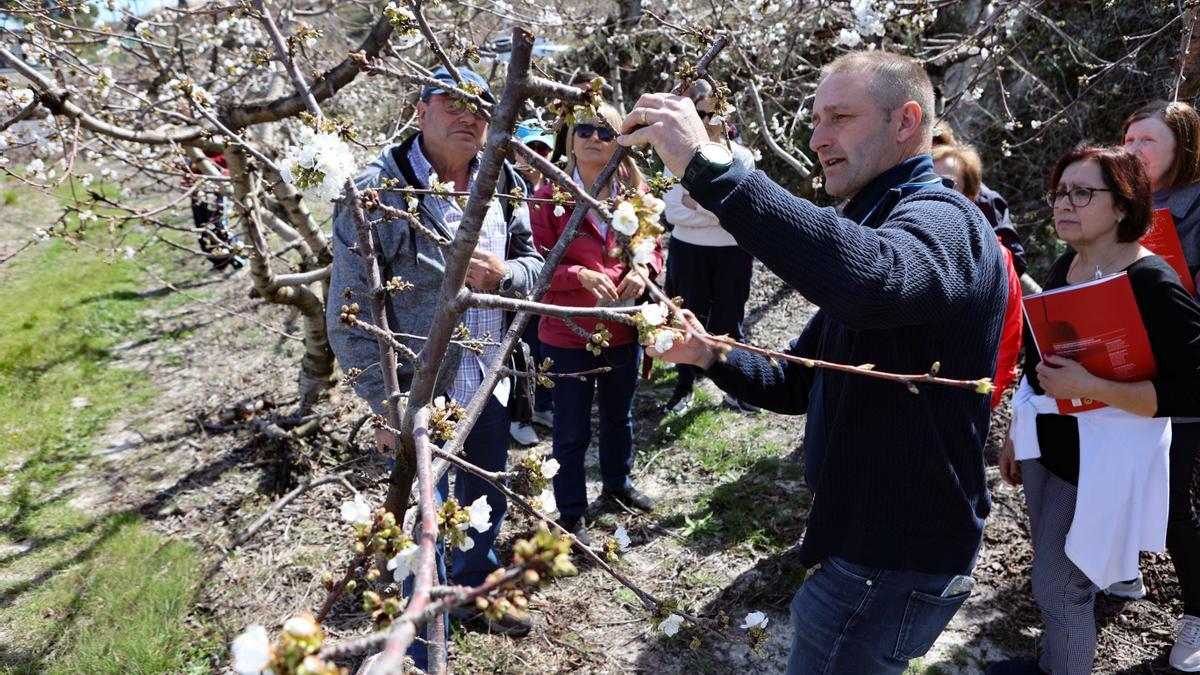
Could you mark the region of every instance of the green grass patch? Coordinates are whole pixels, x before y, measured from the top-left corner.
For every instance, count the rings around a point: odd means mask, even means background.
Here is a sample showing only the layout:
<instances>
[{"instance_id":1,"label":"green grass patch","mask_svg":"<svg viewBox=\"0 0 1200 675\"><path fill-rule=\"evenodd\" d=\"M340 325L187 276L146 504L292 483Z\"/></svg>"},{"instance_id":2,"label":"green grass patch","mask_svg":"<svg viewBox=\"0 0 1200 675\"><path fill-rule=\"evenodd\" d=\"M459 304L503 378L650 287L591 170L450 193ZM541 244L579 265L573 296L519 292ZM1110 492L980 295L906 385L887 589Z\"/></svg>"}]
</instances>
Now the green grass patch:
<instances>
[{"instance_id":1,"label":"green grass patch","mask_svg":"<svg viewBox=\"0 0 1200 675\"><path fill-rule=\"evenodd\" d=\"M199 636L186 620L202 575L199 553L186 544L170 541L147 530L134 514L72 507L73 485L86 489L94 437L105 429L113 416L147 401L155 393L142 373L112 366L111 348L145 334L141 311L162 300L142 294L144 279L137 266L56 241L39 245L5 266L0 306L6 329L0 333L0 446L0 484L7 493L0 501L0 673L130 673L195 672L204 665L195 646Z\"/></svg>"},{"instance_id":2,"label":"green grass patch","mask_svg":"<svg viewBox=\"0 0 1200 675\"><path fill-rule=\"evenodd\" d=\"M22 636L0 648L0 671L14 673L160 673L199 669L204 664L187 619L202 572L196 551L188 544L168 541L145 530L135 516L121 513L92 522L33 559L21 561L12 571L41 566L43 572L19 582L0 585L0 605L18 599L26 601L10 611L11 625L4 628ZM44 566L46 557L57 559L53 566Z\"/></svg>"},{"instance_id":3,"label":"green grass patch","mask_svg":"<svg viewBox=\"0 0 1200 675\"><path fill-rule=\"evenodd\" d=\"M133 371L110 368L108 349L138 332L143 323L136 314L150 303L138 293L141 276L139 269L120 260L109 265L100 255L74 250L60 241L41 245L33 254L13 262L0 295L0 313L10 328L0 333L0 398L6 402L0 409L0 461L10 462L33 453L49 454L40 468L61 467L59 459L70 459L70 445L100 430L119 407L143 400L150 394L141 375Z\"/></svg>"}]
</instances>

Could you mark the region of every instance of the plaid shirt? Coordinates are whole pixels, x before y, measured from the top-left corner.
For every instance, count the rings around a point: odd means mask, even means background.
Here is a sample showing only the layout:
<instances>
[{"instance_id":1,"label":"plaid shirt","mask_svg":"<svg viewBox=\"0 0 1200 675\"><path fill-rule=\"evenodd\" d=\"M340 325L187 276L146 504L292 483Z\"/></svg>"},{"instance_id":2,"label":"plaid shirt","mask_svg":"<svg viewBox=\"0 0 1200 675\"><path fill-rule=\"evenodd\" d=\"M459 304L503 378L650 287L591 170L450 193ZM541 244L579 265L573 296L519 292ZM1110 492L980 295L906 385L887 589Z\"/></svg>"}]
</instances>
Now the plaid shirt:
<instances>
[{"instance_id":1,"label":"plaid shirt","mask_svg":"<svg viewBox=\"0 0 1200 675\"><path fill-rule=\"evenodd\" d=\"M447 396L465 405L474 394L482 380L484 367L498 351L498 345L487 345L481 355L464 349L458 370ZM492 199L481 229L477 250L485 250L505 260L508 232L502 208L498 200ZM463 320L473 339L489 338L498 343L504 334L503 310L470 308L464 313ZM408 154L408 158L417 179L423 183L422 187L428 188L430 175L434 173L433 168L421 150L420 140L412 144ZM452 199L431 197L440 208L443 219L453 238L464 215L463 209ZM469 191L477 171L478 161L473 161L467 187L455 186L456 191Z\"/></svg>"}]
</instances>

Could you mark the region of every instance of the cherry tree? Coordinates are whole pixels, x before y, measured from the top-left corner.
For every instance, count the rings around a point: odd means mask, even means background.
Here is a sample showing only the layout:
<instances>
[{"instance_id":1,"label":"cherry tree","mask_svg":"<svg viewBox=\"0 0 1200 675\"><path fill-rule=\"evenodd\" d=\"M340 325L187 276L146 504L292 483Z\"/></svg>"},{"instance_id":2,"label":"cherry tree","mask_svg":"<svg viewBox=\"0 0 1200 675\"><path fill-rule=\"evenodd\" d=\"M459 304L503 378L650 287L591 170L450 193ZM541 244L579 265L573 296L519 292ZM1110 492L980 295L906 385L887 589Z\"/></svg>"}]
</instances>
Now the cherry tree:
<instances>
[{"instance_id":1,"label":"cherry tree","mask_svg":"<svg viewBox=\"0 0 1200 675\"><path fill-rule=\"evenodd\" d=\"M660 235L662 177L651 180L652 193L595 198L626 152L620 149L590 190L580 189L557 167L513 139L513 128L524 117L584 118L605 97L620 107L646 88L684 90L702 77L715 86L718 112L767 149L765 163L786 183L813 195L820 182L806 151L805 106L821 64L850 48L899 46L925 60L940 84L946 110L978 102L988 90L1038 86L1001 76L1020 31L1049 25L1036 3L1014 1L974 7L974 16L951 2L853 2L812 7L795 2L647 7L624 1L611 18L591 6L494 2L214 2L164 6L151 15L135 16L114 2L14 0L4 11L0 60L20 78L0 81L0 171L37 189L73 188L58 220L31 228L30 243L54 237L109 255L137 256L152 245L177 249L210 260L245 257L254 291L265 300L296 310L304 327L295 420L305 420L336 379L325 326L326 304L338 303L343 323L376 336L389 402L389 414L368 419L373 428L390 430L400 440L385 502L375 507L360 495L340 508L353 552L329 581L330 594L315 614L294 616L274 642L261 626L249 629L232 644L238 672L335 672L334 659L382 647L377 672L397 672L406 648L424 625L430 630L431 672L444 670L442 622L430 620L463 603L495 615L526 602L525 590L575 570L569 554L582 555L633 591L660 630L671 636L686 622L703 631L728 629L728 616L702 617L639 586L614 564L630 544L622 530L595 550L576 543L552 522L554 461L533 453L504 475L485 471L463 460L459 451L495 386L504 377L551 379L544 367L514 373L505 363L531 313L570 319L600 350L606 335L581 328L597 318L634 325L643 343L663 350L685 336L802 363L895 381L900 387L957 386L988 393L991 381L949 381L936 373L895 374L795 357L700 332L674 300L648 282L653 302L634 308L565 308L538 302L588 211L610 221L631 263ZM433 83L432 67L489 62L503 93L492 105L464 81L449 90L492 123L470 192L434 185L427 191L464 200L464 220L449 242L437 317L418 352L399 340L382 310L385 294L405 292L403 279L384 279L374 259L375 227L408 215L379 203L378 191L360 192L351 181L366 154L412 130L412 111L397 95ZM549 207L574 211L530 298L514 299L472 292L465 285L467 266L492 199L531 200L495 191L502 163L511 153L521 154L559 186ZM451 465L482 477L547 526L514 546L514 561L476 588L437 586L433 549L440 540L459 550L490 523L485 504L435 503L431 487ZM502 308L516 313L476 394L469 402L438 399L434 377L450 344L497 338L463 335L454 318L468 307ZM358 248L370 287L367 298L346 298L328 284L331 249L324 221L334 201L355 214ZM348 643L325 644L320 624L342 594L359 591L379 631ZM192 242L211 233L177 217L192 200L227 199L235 233L199 250ZM535 31L583 45L572 62L535 61ZM766 635L767 617L756 611L742 621L743 639L757 645ZM283 498L242 535L249 536L287 503L328 478L309 480ZM583 89L559 83L581 66L606 77ZM1163 31L1132 42L1132 54L1195 18L1180 12ZM411 598L382 595L376 588L415 577ZM409 391L401 391L395 375L398 360L412 364L415 374ZM294 439L300 429L265 421L259 431ZM1006 105L1003 123L1018 133L1022 121ZM1111 61L1088 78L1118 72L1123 61ZM1068 118L1071 102L1037 125ZM1009 141L1006 152L1038 137ZM368 304L373 324L357 317ZM210 158L223 156L228 175Z\"/></svg>"}]
</instances>

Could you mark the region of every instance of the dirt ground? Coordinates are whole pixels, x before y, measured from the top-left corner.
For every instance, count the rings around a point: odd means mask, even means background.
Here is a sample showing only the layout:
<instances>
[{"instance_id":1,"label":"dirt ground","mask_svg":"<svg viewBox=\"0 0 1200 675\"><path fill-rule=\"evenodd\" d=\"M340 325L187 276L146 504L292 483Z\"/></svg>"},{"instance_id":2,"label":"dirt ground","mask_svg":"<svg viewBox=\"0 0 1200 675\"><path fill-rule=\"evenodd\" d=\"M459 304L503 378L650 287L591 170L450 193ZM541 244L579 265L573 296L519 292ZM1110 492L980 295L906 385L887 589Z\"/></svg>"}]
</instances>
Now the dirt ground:
<instances>
[{"instance_id":1,"label":"dirt ground","mask_svg":"<svg viewBox=\"0 0 1200 675\"><path fill-rule=\"evenodd\" d=\"M217 273L180 289L184 299L172 309L150 317L155 337L119 348L119 365L143 372L161 392L151 406L117 418L94 449L104 480L82 470L60 486L76 505L96 510L137 508L157 531L190 541L205 551L209 567L194 618L224 644L250 622L275 628L296 611L315 611L325 598L322 575L339 575L350 554L350 530L337 519L338 505L352 494L336 482L305 493L240 548L230 548L235 537L290 486L281 467L293 466L292 479L340 471L376 505L382 500L384 461L365 446L366 432L350 443L340 442L367 408L341 386L319 408L329 435L285 453L249 429L236 429L238 419L294 407L299 343L286 311L247 297L248 279ZM634 542L621 569L651 592L703 613L722 611L735 620L728 636L706 635L690 647L690 633L667 639L654 629L632 595L598 570L582 566L578 576L559 580L532 599L534 633L521 640L456 630L451 646L451 667L457 672L782 672L791 634L786 607L803 574L794 554L811 496L804 484L798 453L803 439L803 418L719 412L713 445L698 444L687 428L718 414L720 394L705 381L703 401L687 413L664 420L657 408L670 392L669 375L642 385L634 402L637 429L636 484L660 504L655 514L598 513L592 536L599 540L624 525ZM1007 423L1003 408L997 415L989 448L989 479L995 503L976 571L977 589L930 654L912 666L913 672L975 673L993 659L1032 656L1041 630L1029 583L1030 550L1022 493L1001 483L994 465L998 439ZM1165 660L1181 605L1175 576L1165 553L1143 559L1149 597L1138 602L1099 601L1100 646L1097 673L1170 673ZM759 266L747 316L751 342L780 347L797 333L814 308ZM332 639L354 637L370 628L358 595L339 600L327 624ZM768 640L756 654L738 639L741 619L755 609L769 614ZM504 555L513 540L533 532L534 522L512 509L500 539ZM713 453L734 454L746 460L723 467ZM589 472L589 495L599 495L598 471ZM543 442L532 450L549 453L548 432L541 430ZM213 667L222 669L228 653L213 654ZM176 293L157 282L147 292ZM172 279L173 269L159 269L161 278Z\"/></svg>"}]
</instances>

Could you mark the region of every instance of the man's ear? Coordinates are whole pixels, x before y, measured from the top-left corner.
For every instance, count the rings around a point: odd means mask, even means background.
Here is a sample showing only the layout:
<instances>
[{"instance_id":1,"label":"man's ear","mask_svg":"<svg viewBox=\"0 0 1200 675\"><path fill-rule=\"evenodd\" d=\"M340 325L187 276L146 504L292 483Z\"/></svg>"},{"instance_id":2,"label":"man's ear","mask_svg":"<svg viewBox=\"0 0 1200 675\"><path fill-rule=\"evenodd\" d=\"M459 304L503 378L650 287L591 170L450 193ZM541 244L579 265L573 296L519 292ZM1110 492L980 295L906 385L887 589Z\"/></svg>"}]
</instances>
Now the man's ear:
<instances>
[{"instance_id":1,"label":"man's ear","mask_svg":"<svg viewBox=\"0 0 1200 675\"><path fill-rule=\"evenodd\" d=\"M908 101L899 108L899 126L896 133L896 141L901 144L907 143L921 132L921 123L923 119L923 112L920 105L914 101Z\"/></svg>"},{"instance_id":2,"label":"man's ear","mask_svg":"<svg viewBox=\"0 0 1200 675\"><path fill-rule=\"evenodd\" d=\"M416 107L417 121L418 119L419 126L423 125L424 119L427 109L427 103L423 100L418 100Z\"/></svg>"}]
</instances>

